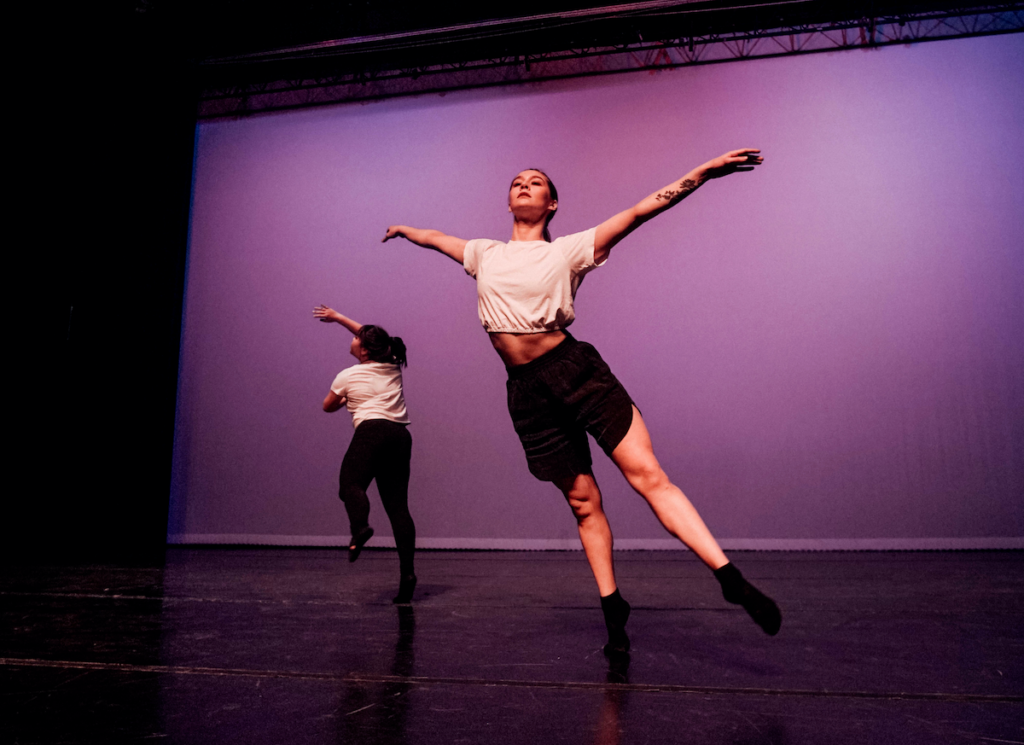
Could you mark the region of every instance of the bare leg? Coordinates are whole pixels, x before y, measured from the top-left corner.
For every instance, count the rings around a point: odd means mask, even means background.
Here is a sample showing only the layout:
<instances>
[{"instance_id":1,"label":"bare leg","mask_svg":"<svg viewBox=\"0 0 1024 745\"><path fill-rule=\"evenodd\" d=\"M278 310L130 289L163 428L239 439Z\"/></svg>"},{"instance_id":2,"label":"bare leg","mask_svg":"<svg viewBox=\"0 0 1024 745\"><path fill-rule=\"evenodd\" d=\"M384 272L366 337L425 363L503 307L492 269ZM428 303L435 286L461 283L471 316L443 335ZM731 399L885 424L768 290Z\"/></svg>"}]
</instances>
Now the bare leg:
<instances>
[{"instance_id":1,"label":"bare leg","mask_svg":"<svg viewBox=\"0 0 1024 745\"><path fill-rule=\"evenodd\" d=\"M592 474L580 474L555 483L567 499L576 517L581 540L601 596L601 606L610 640L604 647L605 654L611 657L628 653L630 644L625 628L630 612L630 606L621 596L617 589L614 573L612 549L613 541L611 530L602 508L600 490Z\"/></svg>"},{"instance_id":2,"label":"bare leg","mask_svg":"<svg viewBox=\"0 0 1024 745\"><path fill-rule=\"evenodd\" d=\"M610 455L612 459L631 485L648 503L658 519L667 530L692 550L711 569L718 569L729 562L696 510L680 489L671 483L655 457L649 433L641 416L634 405L632 423L626 436Z\"/></svg>"},{"instance_id":3,"label":"bare leg","mask_svg":"<svg viewBox=\"0 0 1024 745\"><path fill-rule=\"evenodd\" d=\"M728 602L741 605L758 625L769 635L777 634L781 625L781 615L776 603L744 579L738 569L730 563L694 507L680 490L670 482L654 455L649 433L638 411L634 405L632 423L626 436L613 452L611 457L631 485L648 503L663 526L692 550L714 573L722 587L724 597Z\"/></svg>"},{"instance_id":4,"label":"bare leg","mask_svg":"<svg viewBox=\"0 0 1024 745\"><path fill-rule=\"evenodd\" d=\"M577 521L579 533L584 550L593 573L601 596L613 594L617 588L614 573L612 553L613 540L610 527L602 507L600 491L593 474L580 474L574 477L556 481L555 485L561 490L572 509Z\"/></svg>"}]
</instances>

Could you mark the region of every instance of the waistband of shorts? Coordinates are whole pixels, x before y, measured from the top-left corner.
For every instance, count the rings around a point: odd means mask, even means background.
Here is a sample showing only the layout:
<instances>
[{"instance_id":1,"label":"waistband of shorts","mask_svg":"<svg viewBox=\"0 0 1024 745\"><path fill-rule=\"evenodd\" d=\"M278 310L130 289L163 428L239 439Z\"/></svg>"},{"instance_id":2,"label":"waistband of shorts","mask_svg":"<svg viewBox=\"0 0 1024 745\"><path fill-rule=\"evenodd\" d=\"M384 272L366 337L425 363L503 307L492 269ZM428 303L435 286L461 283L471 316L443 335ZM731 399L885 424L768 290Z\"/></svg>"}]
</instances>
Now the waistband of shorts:
<instances>
[{"instance_id":1,"label":"waistband of shorts","mask_svg":"<svg viewBox=\"0 0 1024 745\"><path fill-rule=\"evenodd\" d=\"M386 427L392 425L396 427L405 428L409 427L409 422L398 422L391 419L387 419L378 416L362 420L354 429L358 429L363 426L371 423L375 426L384 426Z\"/></svg>"},{"instance_id":2,"label":"waistband of shorts","mask_svg":"<svg viewBox=\"0 0 1024 745\"><path fill-rule=\"evenodd\" d=\"M563 329L565 337L557 346L527 363L506 368L510 380L527 378L531 376L570 353L579 343L569 332Z\"/></svg>"}]
</instances>

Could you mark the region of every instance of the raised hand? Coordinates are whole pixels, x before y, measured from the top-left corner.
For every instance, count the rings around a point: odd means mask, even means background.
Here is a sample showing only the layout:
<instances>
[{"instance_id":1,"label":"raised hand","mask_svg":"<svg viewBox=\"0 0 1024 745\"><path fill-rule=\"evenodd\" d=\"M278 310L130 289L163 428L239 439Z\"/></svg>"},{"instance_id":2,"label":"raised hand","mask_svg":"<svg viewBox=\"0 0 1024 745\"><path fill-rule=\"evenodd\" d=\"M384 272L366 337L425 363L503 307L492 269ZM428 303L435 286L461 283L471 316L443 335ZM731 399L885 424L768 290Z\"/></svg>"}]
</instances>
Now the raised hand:
<instances>
[{"instance_id":1,"label":"raised hand","mask_svg":"<svg viewBox=\"0 0 1024 745\"><path fill-rule=\"evenodd\" d=\"M763 162L759 149L746 148L731 151L710 161L704 165L706 179L720 178L735 172L750 171Z\"/></svg>"},{"instance_id":2,"label":"raised hand","mask_svg":"<svg viewBox=\"0 0 1024 745\"><path fill-rule=\"evenodd\" d=\"M393 238L400 237L405 237L406 226L392 225L387 228L386 234L382 241L385 242Z\"/></svg>"},{"instance_id":3,"label":"raised hand","mask_svg":"<svg viewBox=\"0 0 1024 745\"><path fill-rule=\"evenodd\" d=\"M313 313L314 317L322 322L327 323L335 322L340 323L342 322L342 318L341 314L328 307L323 304L321 304L313 308Z\"/></svg>"},{"instance_id":4,"label":"raised hand","mask_svg":"<svg viewBox=\"0 0 1024 745\"><path fill-rule=\"evenodd\" d=\"M632 207L613 216L599 225L595 233L594 256L597 263L602 263L616 244L642 224L681 202L708 180L722 177L738 171L749 171L763 162L759 149L746 148L731 151L707 162L690 171L680 179L653 193Z\"/></svg>"},{"instance_id":5,"label":"raised hand","mask_svg":"<svg viewBox=\"0 0 1024 745\"><path fill-rule=\"evenodd\" d=\"M440 231L432 229L423 229L402 225L393 225L388 227L382 243L394 238L401 237L419 246L436 250L448 256L461 264L464 258L464 249L467 242L466 240L447 235Z\"/></svg>"}]
</instances>

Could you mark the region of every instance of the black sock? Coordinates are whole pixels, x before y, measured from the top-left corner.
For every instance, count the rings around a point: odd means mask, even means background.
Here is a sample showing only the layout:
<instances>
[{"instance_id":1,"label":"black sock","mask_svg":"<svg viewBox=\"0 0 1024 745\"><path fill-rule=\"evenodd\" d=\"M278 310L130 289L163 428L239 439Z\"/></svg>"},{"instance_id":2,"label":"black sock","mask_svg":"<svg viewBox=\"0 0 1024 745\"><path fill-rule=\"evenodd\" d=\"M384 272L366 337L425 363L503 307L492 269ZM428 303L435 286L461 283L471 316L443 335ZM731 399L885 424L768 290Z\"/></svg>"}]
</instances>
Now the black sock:
<instances>
[{"instance_id":1,"label":"black sock","mask_svg":"<svg viewBox=\"0 0 1024 745\"><path fill-rule=\"evenodd\" d=\"M404 574L401 576L399 590L397 596L393 598L392 602L396 604L406 604L411 602L414 590L417 583L417 578L415 574Z\"/></svg>"},{"instance_id":2,"label":"black sock","mask_svg":"<svg viewBox=\"0 0 1024 745\"><path fill-rule=\"evenodd\" d=\"M604 653L608 655L629 653L630 645L629 639L625 631L625 626L629 616L631 608L628 602L624 600L617 589L610 595L601 597L601 604L608 633L608 642L604 647Z\"/></svg>"},{"instance_id":3,"label":"black sock","mask_svg":"<svg viewBox=\"0 0 1024 745\"><path fill-rule=\"evenodd\" d=\"M777 634L781 625L781 613L775 602L747 581L733 564L729 563L714 571L714 575L721 585L724 597L729 603L741 605L765 633L773 636Z\"/></svg>"}]
</instances>

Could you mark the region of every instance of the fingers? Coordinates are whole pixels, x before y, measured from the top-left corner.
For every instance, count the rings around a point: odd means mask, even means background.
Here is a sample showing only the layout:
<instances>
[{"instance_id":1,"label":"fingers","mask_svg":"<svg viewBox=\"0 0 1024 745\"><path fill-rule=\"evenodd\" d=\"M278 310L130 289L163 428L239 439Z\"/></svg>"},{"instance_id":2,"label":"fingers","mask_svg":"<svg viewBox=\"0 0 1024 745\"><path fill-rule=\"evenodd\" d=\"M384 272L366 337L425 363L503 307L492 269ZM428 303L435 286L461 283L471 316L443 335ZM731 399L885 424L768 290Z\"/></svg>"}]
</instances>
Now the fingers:
<instances>
[{"instance_id":1,"label":"fingers","mask_svg":"<svg viewBox=\"0 0 1024 745\"><path fill-rule=\"evenodd\" d=\"M730 157L726 160L730 166L736 166L740 165L747 166L753 166L762 164L764 161L763 157L752 155L748 155L746 156L740 156Z\"/></svg>"},{"instance_id":2,"label":"fingers","mask_svg":"<svg viewBox=\"0 0 1024 745\"><path fill-rule=\"evenodd\" d=\"M719 178L734 172L742 165L744 170L752 170L754 166L760 166L764 161L763 157L759 155L760 150L756 148L742 148L744 149L732 150L708 163L709 169L708 178Z\"/></svg>"},{"instance_id":3,"label":"fingers","mask_svg":"<svg viewBox=\"0 0 1024 745\"><path fill-rule=\"evenodd\" d=\"M758 155L761 150L754 148L742 148L744 149L733 150L726 154L725 158L727 163L732 164L755 165L760 165L764 160L762 156Z\"/></svg>"}]
</instances>

